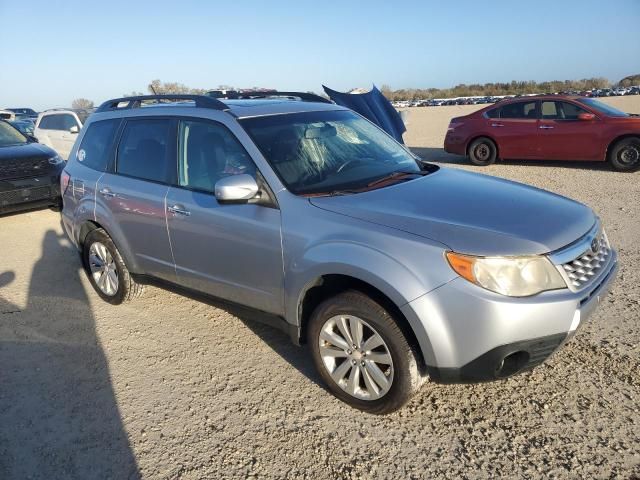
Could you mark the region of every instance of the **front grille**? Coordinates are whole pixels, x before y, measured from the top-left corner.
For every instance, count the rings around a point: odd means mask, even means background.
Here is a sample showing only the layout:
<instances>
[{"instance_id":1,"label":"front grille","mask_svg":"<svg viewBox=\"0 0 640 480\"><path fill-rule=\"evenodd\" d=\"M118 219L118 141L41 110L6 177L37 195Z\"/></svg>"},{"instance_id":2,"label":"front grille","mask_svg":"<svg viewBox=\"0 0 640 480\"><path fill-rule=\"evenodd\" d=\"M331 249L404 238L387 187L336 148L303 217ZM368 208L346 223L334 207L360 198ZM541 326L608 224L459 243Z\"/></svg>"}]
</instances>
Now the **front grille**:
<instances>
[{"instance_id":1,"label":"front grille","mask_svg":"<svg viewBox=\"0 0 640 480\"><path fill-rule=\"evenodd\" d=\"M9 179L38 176L47 171L48 167L50 166L47 158L39 158L27 159L22 158L18 159L5 159L0 162L0 179Z\"/></svg>"},{"instance_id":2,"label":"front grille","mask_svg":"<svg viewBox=\"0 0 640 480\"><path fill-rule=\"evenodd\" d=\"M574 290L580 290L590 284L599 274L606 263L611 253L610 246L604 232L600 232L596 237L599 246L595 252L590 248L578 257L571 261L563 264L562 268L570 287Z\"/></svg>"},{"instance_id":3,"label":"front grille","mask_svg":"<svg viewBox=\"0 0 640 480\"><path fill-rule=\"evenodd\" d=\"M0 207L3 207L28 202L36 201L50 198L51 194L51 190L49 186L41 186L43 187L28 188L3 192L0 193Z\"/></svg>"}]
</instances>

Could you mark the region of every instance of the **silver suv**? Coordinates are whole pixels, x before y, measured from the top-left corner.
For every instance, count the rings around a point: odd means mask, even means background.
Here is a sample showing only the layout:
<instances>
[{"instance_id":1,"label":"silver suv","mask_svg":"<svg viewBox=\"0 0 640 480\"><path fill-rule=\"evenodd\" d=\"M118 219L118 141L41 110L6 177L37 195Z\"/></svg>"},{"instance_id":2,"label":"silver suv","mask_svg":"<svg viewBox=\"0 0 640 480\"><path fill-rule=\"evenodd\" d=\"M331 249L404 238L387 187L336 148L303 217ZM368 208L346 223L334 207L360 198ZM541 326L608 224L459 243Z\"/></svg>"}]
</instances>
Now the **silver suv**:
<instances>
[{"instance_id":1,"label":"silver suv","mask_svg":"<svg viewBox=\"0 0 640 480\"><path fill-rule=\"evenodd\" d=\"M319 375L338 398L359 409L384 414L403 406L427 377L436 382L476 382L503 378L538 365L573 335L605 295L617 271L617 258L597 217L589 207L563 197L513 182L424 163L370 122L354 112L308 94L265 98L222 100L202 96L132 97L107 101L91 116L75 144L62 177L64 207L61 215L68 236L79 249L89 278L99 296L113 305L135 298L149 280L191 290L258 310L289 334L294 343L307 343Z\"/></svg>"}]
</instances>

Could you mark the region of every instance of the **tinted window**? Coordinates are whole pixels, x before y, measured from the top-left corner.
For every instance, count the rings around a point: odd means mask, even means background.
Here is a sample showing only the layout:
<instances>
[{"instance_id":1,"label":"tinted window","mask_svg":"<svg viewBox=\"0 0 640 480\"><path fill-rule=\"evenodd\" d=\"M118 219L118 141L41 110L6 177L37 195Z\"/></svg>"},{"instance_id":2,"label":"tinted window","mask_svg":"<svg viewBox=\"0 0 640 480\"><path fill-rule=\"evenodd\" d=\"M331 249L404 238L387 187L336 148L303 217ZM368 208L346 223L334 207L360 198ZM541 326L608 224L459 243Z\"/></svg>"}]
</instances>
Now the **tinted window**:
<instances>
[{"instance_id":1,"label":"tinted window","mask_svg":"<svg viewBox=\"0 0 640 480\"><path fill-rule=\"evenodd\" d=\"M532 102L519 102L505 105L501 108L501 112L500 117L503 118L526 119L537 119L536 105L536 101Z\"/></svg>"},{"instance_id":2,"label":"tinted window","mask_svg":"<svg viewBox=\"0 0 640 480\"><path fill-rule=\"evenodd\" d=\"M116 131L121 120L106 120L92 123L85 134L76 155L77 160L84 165L95 170L102 171L106 170L113 141Z\"/></svg>"},{"instance_id":3,"label":"tinted window","mask_svg":"<svg viewBox=\"0 0 640 480\"><path fill-rule=\"evenodd\" d=\"M174 155L171 154L169 146L174 135L173 122L167 119L143 119L127 121L118 147L117 158L117 168L118 173L143 179L161 182L166 182L172 165L175 170Z\"/></svg>"},{"instance_id":4,"label":"tinted window","mask_svg":"<svg viewBox=\"0 0 640 480\"><path fill-rule=\"evenodd\" d=\"M72 127L78 125L73 115L67 114L54 114L42 117L40 124L38 128L42 129L53 130L64 130L68 131Z\"/></svg>"},{"instance_id":5,"label":"tinted window","mask_svg":"<svg viewBox=\"0 0 640 480\"><path fill-rule=\"evenodd\" d=\"M501 110L497 108L495 109L489 110L486 112L486 116L489 118L499 118L500 111Z\"/></svg>"},{"instance_id":6,"label":"tinted window","mask_svg":"<svg viewBox=\"0 0 640 480\"><path fill-rule=\"evenodd\" d=\"M216 183L220 178L231 175L246 173L255 175L255 166L247 153L235 137L223 126L215 123L198 121L180 121L178 176L179 185L191 188L213 192Z\"/></svg>"},{"instance_id":7,"label":"tinted window","mask_svg":"<svg viewBox=\"0 0 640 480\"><path fill-rule=\"evenodd\" d=\"M565 102L545 101L547 102L542 102L542 119L569 120L577 120L580 113L587 113L585 110L571 103Z\"/></svg>"}]
</instances>

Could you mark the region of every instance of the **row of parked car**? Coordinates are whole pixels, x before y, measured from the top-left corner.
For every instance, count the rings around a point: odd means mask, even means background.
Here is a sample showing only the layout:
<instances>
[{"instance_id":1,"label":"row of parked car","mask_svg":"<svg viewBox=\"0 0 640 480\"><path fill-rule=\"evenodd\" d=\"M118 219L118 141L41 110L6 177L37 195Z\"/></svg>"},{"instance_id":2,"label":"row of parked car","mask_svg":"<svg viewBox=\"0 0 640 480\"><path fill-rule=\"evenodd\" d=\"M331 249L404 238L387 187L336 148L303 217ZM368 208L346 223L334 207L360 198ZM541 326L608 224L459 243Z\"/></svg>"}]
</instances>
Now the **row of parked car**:
<instances>
[{"instance_id":1,"label":"row of parked car","mask_svg":"<svg viewBox=\"0 0 640 480\"><path fill-rule=\"evenodd\" d=\"M395 101L391 104L396 108L419 107L462 105L489 104L498 102L505 99L509 99L524 96L534 96L532 95L507 95L503 96L494 96L464 97L449 99L435 99L402 101ZM625 87L598 89L579 91L566 91L553 93L552 95L565 95L591 97L602 97L632 95L640 95L640 86L632 86L630 87Z\"/></svg>"}]
</instances>

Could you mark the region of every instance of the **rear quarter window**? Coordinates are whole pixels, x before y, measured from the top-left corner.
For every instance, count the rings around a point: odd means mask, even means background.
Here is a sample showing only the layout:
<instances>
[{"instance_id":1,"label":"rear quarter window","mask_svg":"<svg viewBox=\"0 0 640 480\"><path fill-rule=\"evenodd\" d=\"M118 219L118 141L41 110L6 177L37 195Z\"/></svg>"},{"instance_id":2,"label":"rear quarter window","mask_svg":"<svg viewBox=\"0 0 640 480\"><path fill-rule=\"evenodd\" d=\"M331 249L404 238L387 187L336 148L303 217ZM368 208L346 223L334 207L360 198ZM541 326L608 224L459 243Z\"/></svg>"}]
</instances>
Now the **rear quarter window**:
<instances>
[{"instance_id":1,"label":"rear quarter window","mask_svg":"<svg viewBox=\"0 0 640 480\"><path fill-rule=\"evenodd\" d=\"M485 114L487 118L492 118L490 119L499 118L500 110L499 108L493 108L495 109L488 110Z\"/></svg>"},{"instance_id":2,"label":"rear quarter window","mask_svg":"<svg viewBox=\"0 0 640 480\"><path fill-rule=\"evenodd\" d=\"M90 124L83 138L80 146L76 154L76 158L79 163L92 169L99 171L105 171L112 155L113 142L120 123L119 119L98 121Z\"/></svg>"}]
</instances>

